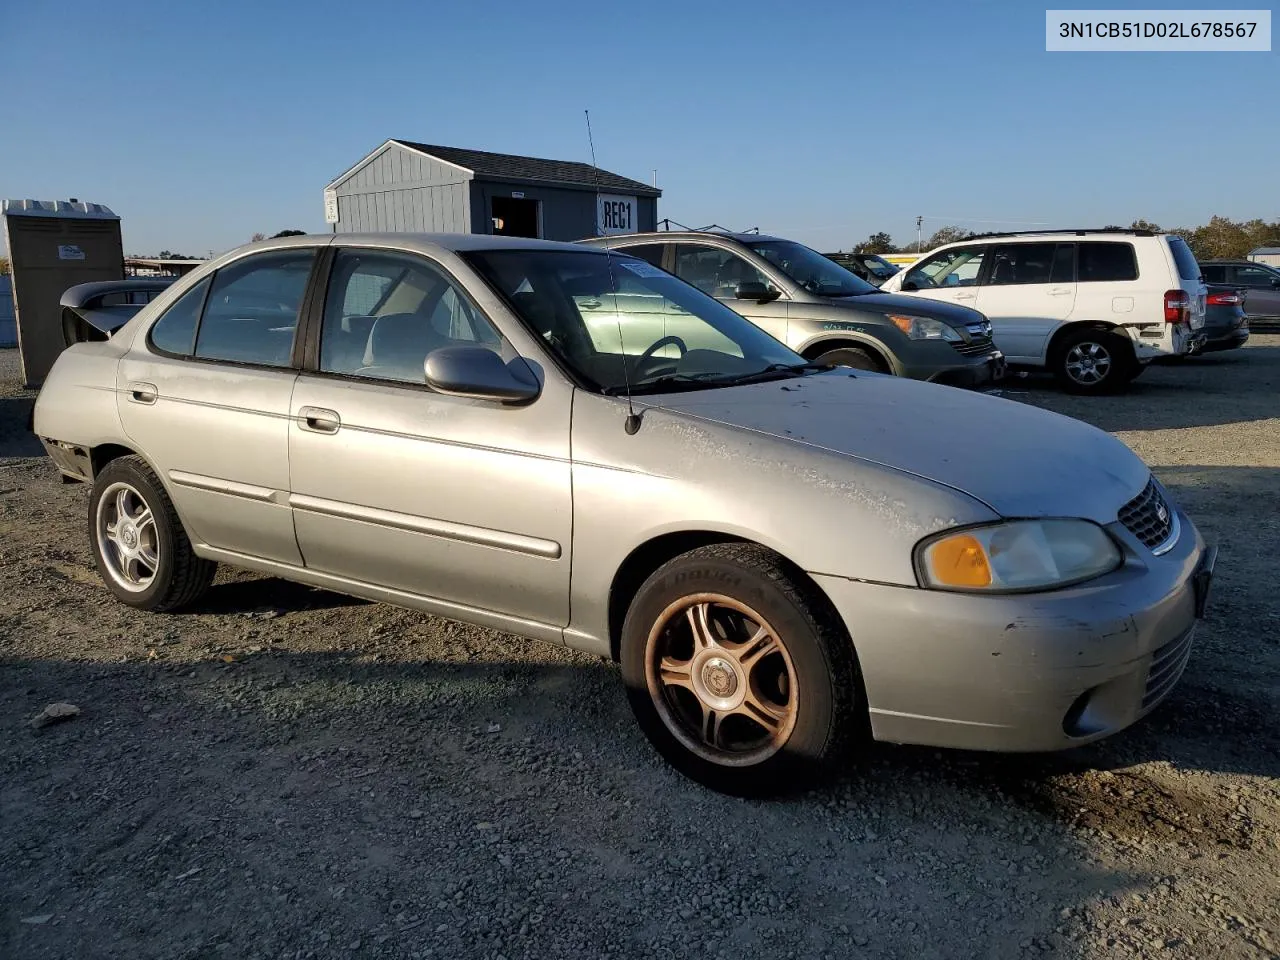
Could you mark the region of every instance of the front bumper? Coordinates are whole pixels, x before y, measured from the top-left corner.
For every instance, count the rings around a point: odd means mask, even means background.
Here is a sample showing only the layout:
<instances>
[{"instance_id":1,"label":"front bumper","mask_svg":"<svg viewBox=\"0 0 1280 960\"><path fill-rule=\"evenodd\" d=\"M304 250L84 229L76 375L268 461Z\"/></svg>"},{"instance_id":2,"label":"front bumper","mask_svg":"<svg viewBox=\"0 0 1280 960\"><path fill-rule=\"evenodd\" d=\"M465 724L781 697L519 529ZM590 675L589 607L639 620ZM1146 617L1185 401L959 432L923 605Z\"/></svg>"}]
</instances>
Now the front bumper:
<instances>
[{"instance_id":1,"label":"front bumper","mask_svg":"<svg viewBox=\"0 0 1280 960\"><path fill-rule=\"evenodd\" d=\"M846 623L856 649L865 685L873 735L877 740L969 749L1009 751L1048 751L1080 745L1122 730L1155 707L1172 689L1190 656L1193 633L1215 557L1187 516L1180 514L1181 536L1171 551L1157 558L1133 541L1121 569L1089 583L1047 593L981 596L852 581L830 576L816 577Z\"/></svg>"},{"instance_id":2,"label":"front bumper","mask_svg":"<svg viewBox=\"0 0 1280 960\"><path fill-rule=\"evenodd\" d=\"M965 357L952 350L950 356L945 356L945 361L929 364L911 365L904 370L903 375L915 379L952 386L974 388L998 382L1006 376L1007 366L1004 355L997 349L986 354L972 357Z\"/></svg>"}]
</instances>

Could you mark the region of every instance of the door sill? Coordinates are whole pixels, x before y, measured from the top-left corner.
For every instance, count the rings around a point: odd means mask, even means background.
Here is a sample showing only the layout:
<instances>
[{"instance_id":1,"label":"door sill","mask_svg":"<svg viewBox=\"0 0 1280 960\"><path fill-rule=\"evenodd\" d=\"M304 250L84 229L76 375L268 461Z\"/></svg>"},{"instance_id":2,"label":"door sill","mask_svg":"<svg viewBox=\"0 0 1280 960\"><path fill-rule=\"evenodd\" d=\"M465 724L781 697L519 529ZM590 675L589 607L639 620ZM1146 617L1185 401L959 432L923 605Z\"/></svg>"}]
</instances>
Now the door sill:
<instances>
[{"instance_id":1,"label":"door sill","mask_svg":"<svg viewBox=\"0 0 1280 960\"><path fill-rule=\"evenodd\" d=\"M423 612L449 619L477 625L527 638L564 645L564 627L509 615L454 602L377 585L286 563L264 559L194 542L193 551L203 558L360 598Z\"/></svg>"}]
</instances>

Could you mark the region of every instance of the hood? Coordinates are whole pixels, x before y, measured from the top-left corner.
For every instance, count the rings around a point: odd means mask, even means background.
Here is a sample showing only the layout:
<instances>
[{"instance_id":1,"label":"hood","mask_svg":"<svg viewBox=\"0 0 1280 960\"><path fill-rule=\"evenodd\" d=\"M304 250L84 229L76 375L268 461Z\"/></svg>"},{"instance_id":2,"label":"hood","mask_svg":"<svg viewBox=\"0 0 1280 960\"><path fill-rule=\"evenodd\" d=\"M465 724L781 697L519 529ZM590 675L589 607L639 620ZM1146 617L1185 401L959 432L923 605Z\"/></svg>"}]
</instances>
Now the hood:
<instances>
[{"instance_id":1,"label":"hood","mask_svg":"<svg viewBox=\"0 0 1280 960\"><path fill-rule=\"evenodd\" d=\"M957 328L985 320L985 316L978 311L958 304L924 298L884 292L878 292L839 298L824 298L824 302L842 307L881 313L900 313L941 320Z\"/></svg>"},{"instance_id":2,"label":"hood","mask_svg":"<svg viewBox=\"0 0 1280 960\"><path fill-rule=\"evenodd\" d=\"M1083 422L1003 398L896 377L840 371L754 385L645 397L644 402L668 411L818 447L920 476L962 491L1006 517L1081 517L1100 523L1115 522L1119 508L1145 488L1150 469L1118 439Z\"/></svg>"}]
</instances>

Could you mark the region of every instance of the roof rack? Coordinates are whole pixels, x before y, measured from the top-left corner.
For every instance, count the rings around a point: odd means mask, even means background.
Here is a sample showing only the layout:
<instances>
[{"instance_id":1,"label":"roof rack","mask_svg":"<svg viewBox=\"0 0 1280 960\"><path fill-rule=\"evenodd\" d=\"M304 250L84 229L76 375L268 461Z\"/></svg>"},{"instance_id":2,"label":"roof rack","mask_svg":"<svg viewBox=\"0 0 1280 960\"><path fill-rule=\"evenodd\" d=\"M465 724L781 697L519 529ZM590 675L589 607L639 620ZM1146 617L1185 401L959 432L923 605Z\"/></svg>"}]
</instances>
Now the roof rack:
<instances>
[{"instance_id":1,"label":"roof rack","mask_svg":"<svg viewBox=\"0 0 1280 960\"><path fill-rule=\"evenodd\" d=\"M669 218L665 218L658 223L658 232L670 232L673 224L679 230L685 232L700 232L733 234L746 233L759 233L758 225L742 230L733 230L718 224L712 224L700 227L690 227Z\"/></svg>"},{"instance_id":2,"label":"roof rack","mask_svg":"<svg viewBox=\"0 0 1280 960\"><path fill-rule=\"evenodd\" d=\"M1102 228L1067 228L1047 230L973 233L969 235L966 239L1047 235L1073 234L1079 236L1090 234L1117 234L1150 237L1157 235L1154 231L1146 229L1111 227Z\"/></svg>"}]
</instances>

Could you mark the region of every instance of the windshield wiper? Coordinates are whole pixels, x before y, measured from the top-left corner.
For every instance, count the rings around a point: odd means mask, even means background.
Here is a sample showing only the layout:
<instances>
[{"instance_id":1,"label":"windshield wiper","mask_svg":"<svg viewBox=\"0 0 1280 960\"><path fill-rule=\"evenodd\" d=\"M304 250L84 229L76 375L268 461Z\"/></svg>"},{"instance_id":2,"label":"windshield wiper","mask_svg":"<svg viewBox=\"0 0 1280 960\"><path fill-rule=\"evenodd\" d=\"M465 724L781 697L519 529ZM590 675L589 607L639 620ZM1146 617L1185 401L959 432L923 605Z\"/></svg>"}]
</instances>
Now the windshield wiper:
<instances>
[{"instance_id":1,"label":"windshield wiper","mask_svg":"<svg viewBox=\"0 0 1280 960\"><path fill-rule=\"evenodd\" d=\"M751 373L719 377L715 382L718 385L737 385L803 375L808 372L832 369L832 364L814 361L800 364L772 364L761 370Z\"/></svg>"},{"instance_id":2,"label":"windshield wiper","mask_svg":"<svg viewBox=\"0 0 1280 960\"><path fill-rule=\"evenodd\" d=\"M655 378L631 383L629 390L630 394L640 394L652 392L660 392L665 388L676 387L684 389L699 389L722 386L724 381L708 378L718 375L701 373L699 374L667 374ZM603 393L611 396L624 395L628 393L628 386L624 384L604 388Z\"/></svg>"}]
</instances>

